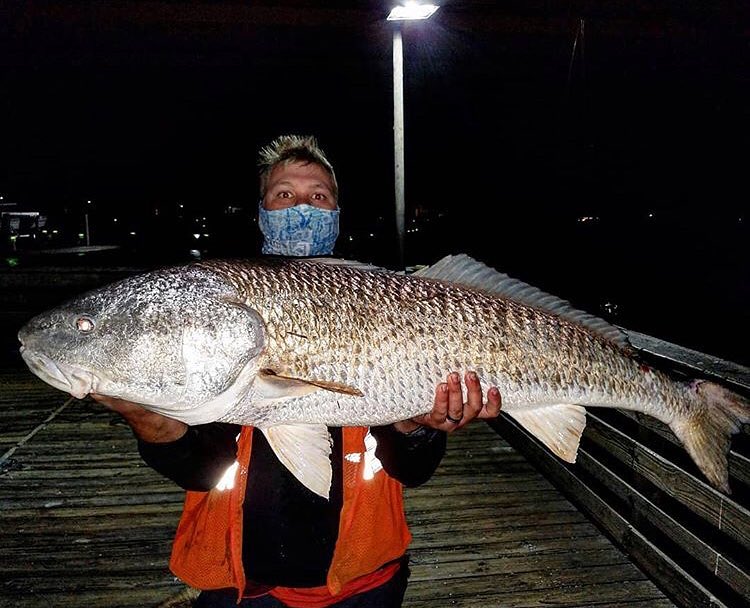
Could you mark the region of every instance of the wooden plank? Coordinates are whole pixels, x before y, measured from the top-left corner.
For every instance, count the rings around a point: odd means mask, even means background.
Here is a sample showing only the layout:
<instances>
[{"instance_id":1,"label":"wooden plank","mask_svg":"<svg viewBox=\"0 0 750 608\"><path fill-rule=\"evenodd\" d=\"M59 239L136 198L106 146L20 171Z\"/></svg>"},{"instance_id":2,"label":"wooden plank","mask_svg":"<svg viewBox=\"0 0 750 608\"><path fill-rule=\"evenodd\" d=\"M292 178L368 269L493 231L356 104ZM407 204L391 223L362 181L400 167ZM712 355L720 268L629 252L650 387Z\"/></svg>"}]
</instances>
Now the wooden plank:
<instances>
[{"instance_id":1,"label":"wooden plank","mask_svg":"<svg viewBox=\"0 0 750 608\"><path fill-rule=\"evenodd\" d=\"M683 470L655 452L639 444L601 419L597 419L597 424L587 427L586 436L632 469L659 489L690 508L707 522L746 548L750 548L750 511L730 499L701 480Z\"/></svg>"},{"instance_id":2,"label":"wooden plank","mask_svg":"<svg viewBox=\"0 0 750 608\"><path fill-rule=\"evenodd\" d=\"M156 602L163 600L185 587L180 582L166 579L160 585L138 586L131 586L123 592L115 594L111 590L107 589L93 591L85 590L79 590L68 593L57 593L52 597L38 593L34 590L28 590L4 597L0 596L0 607L6 608L49 608L53 606L57 608L114 608L143 608L155 606Z\"/></svg>"},{"instance_id":3,"label":"wooden plank","mask_svg":"<svg viewBox=\"0 0 750 608\"><path fill-rule=\"evenodd\" d=\"M487 585L486 580L458 579L452 578L440 581L410 582L404 604L405 608L428 606L455 606L463 608L486 608L493 606L520 608L540 608L554 606L561 608L578 608L585 606L613 605L619 608L627 608L640 606L657 607L671 607L675 605L654 591L653 585L643 581L618 581L581 586L576 580L578 575L573 571L568 577L565 572L549 571L547 581L538 576L513 573L497 573L493 584ZM617 570L597 569L592 573L601 575L602 580ZM602 602L596 600L591 598L603 598Z\"/></svg>"},{"instance_id":4,"label":"wooden plank","mask_svg":"<svg viewBox=\"0 0 750 608\"><path fill-rule=\"evenodd\" d=\"M488 603L488 598L483 595L472 595L464 596L458 595L446 584L444 589L445 597L444 603L438 603L431 599L423 601L413 601L408 596L404 604L404 608L416 608L449 605L458 608L487 608L491 606L501 606L509 608L548 608L553 605L560 608L671 608L675 605L667 599L647 597L639 600L631 591L615 603L603 602L588 603L586 598L577 600L571 596L571 602L560 602L558 598L559 590L552 599L541 594L537 597L529 597L524 600L519 600L512 596L508 600L504 600L497 592L493 593L489 601L495 601L499 603ZM604 590L606 596L606 585Z\"/></svg>"},{"instance_id":5,"label":"wooden plank","mask_svg":"<svg viewBox=\"0 0 750 608\"><path fill-rule=\"evenodd\" d=\"M583 599L618 603L620 587L598 588L601 578L593 580L590 571L609 563L611 580L637 580L650 590L645 597L667 606L673 605L621 553L614 551L590 522L568 502L548 493L552 487L549 482L535 483L536 491L518 492L520 485L510 476L495 476L496 460L487 458L487 451L498 446L495 440L486 441L487 429L483 424L454 435L462 441L458 453L452 450L453 435L449 440L449 452L435 476L425 487L406 490L406 511L414 536L412 547L413 574L404 606L443 605L525 605L553 604L558 605L582 605ZM464 508L452 510L431 493L433 481L442 495L446 490L463 500L466 495L470 500ZM476 487L489 488L489 483L482 484L482 474L491 474L493 495L498 500L486 502L476 493ZM575 580L576 594L565 593L558 582L562 576ZM559 570L555 583L545 591L542 581L554 567ZM521 581L535 581L507 594L507 581ZM462 483L463 475L472 475L479 485L472 487ZM438 581L447 581L449 596L444 586L435 594ZM454 592L458 583L466 586L464 594ZM476 449L472 448L474 437L481 437ZM494 582L493 572L502 581L500 585ZM538 589L537 599L529 600ZM420 585L423 576L428 585ZM415 494L423 499L414 501ZM472 466L479 460L482 466Z\"/></svg>"},{"instance_id":6,"label":"wooden plank","mask_svg":"<svg viewBox=\"0 0 750 608\"><path fill-rule=\"evenodd\" d=\"M700 536L684 526L682 522L675 519L641 493L633 486L627 483L616 474L607 468L606 464L599 461L582 446L578 456L577 466L589 474L617 496L623 503L628 505L630 511L625 515L631 521L639 522L648 521L649 528L658 529L660 534L666 535L694 560L709 572L725 581L736 593L750 598L750 577L741 564L711 546L711 534Z\"/></svg>"},{"instance_id":7,"label":"wooden plank","mask_svg":"<svg viewBox=\"0 0 750 608\"><path fill-rule=\"evenodd\" d=\"M490 424L512 445L536 463L541 472L569 497L630 556L663 588L668 590L670 597L680 605L692 607L725 606L689 573L651 542L637 529L618 513L590 488L572 466L565 466L545 448L535 441L530 441L526 432L506 415Z\"/></svg>"},{"instance_id":8,"label":"wooden plank","mask_svg":"<svg viewBox=\"0 0 750 608\"><path fill-rule=\"evenodd\" d=\"M549 526L545 526L535 534L532 526L526 525L514 529L496 530L489 527L481 526L474 530L452 530L428 536L420 535L415 536L410 551L415 555L419 555L418 563L427 563L431 560L438 560L442 562L455 561L459 555L475 560L479 554L512 556L531 555L538 557L540 567L545 567L544 555L555 553L569 553L589 549L607 549L609 553L622 557L620 551L613 551L610 541L604 537L598 529L587 522L586 526L569 535L557 533Z\"/></svg>"},{"instance_id":9,"label":"wooden plank","mask_svg":"<svg viewBox=\"0 0 750 608\"><path fill-rule=\"evenodd\" d=\"M128 530L134 522L144 528L163 526L167 525L175 526L182 509L182 502L172 505L163 505L163 509L153 508L148 512L141 509L122 510L118 515L102 514L99 508L94 515L89 511L74 517L63 519L44 516L36 511L30 511L23 513L14 512L11 516L7 517L3 513L3 527L9 527L9 532L0 534L0 538L12 537L20 538L22 533L31 528L38 534L49 533L53 539L60 535L63 530L70 530L76 542L89 543L93 537L101 537L109 532Z\"/></svg>"},{"instance_id":10,"label":"wooden plank","mask_svg":"<svg viewBox=\"0 0 750 608\"><path fill-rule=\"evenodd\" d=\"M740 391L744 392L750 389L750 368L703 353L661 340L629 329L621 328L626 333L631 344L645 355L649 355L663 362L667 362L669 367L696 372L701 377L711 377Z\"/></svg>"},{"instance_id":11,"label":"wooden plank","mask_svg":"<svg viewBox=\"0 0 750 608\"><path fill-rule=\"evenodd\" d=\"M680 441L665 424L660 421L639 412L624 411L609 411L597 410L595 414L597 418L602 419L614 427L632 436L636 435L638 440L651 446L656 442L649 437L649 432L661 440L665 440L670 444L683 451L684 447ZM734 479L750 487L750 425L746 425L738 435L733 439L732 446L727 456L731 486ZM627 424L623 419L638 427L630 433L624 428ZM685 452L685 457L680 460L692 462L689 457Z\"/></svg>"}]
</instances>

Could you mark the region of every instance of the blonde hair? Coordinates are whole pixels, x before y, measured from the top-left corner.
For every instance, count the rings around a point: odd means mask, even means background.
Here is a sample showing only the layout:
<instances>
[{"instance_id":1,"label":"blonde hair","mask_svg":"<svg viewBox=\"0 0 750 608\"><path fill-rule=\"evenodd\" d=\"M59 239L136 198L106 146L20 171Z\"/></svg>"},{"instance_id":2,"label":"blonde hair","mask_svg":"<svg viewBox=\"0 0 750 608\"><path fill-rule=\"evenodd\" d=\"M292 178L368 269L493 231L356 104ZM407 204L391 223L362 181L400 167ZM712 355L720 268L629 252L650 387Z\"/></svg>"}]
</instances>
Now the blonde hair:
<instances>
[{"instance_id":1,"label":"blonde hair","mask_svg":"<svg viewBox=\"0 0 750 608\"><path fill-rule=\"evenodd\" d=\"M260 194L262 199L265 195L270 174L275 167L281 163L288 164L296 162L309 163L314 163L322 167L331 177L334 197L338 199L338 186L333 168L313 136L287 135L281 135L260 150L258 162L260 181Z\"/></svg>"}]
</instances>

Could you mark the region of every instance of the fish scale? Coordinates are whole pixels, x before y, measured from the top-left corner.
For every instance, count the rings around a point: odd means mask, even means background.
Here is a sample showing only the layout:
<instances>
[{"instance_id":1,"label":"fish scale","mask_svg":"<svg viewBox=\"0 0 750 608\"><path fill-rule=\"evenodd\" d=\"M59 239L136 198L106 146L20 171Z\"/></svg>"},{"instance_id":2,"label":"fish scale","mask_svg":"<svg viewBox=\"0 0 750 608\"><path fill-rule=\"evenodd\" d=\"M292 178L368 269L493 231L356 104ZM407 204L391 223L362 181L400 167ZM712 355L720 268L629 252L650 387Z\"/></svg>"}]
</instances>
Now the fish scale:
<instances>
[{"instance_id":1,"label":"fish scale","mask_svg":"<svg viewBox=\"0 0 750 608\"><path fill-rule=\"evenodd\" d=\"M311 395L292 400L263 415L263 423L314 422L324 419L328 425L381 425L430 411L435 384L450 370L487 370L481 379L484 390L494 385L501 389L505 411L547 403L573 403L643 410L646 381L651 414L669 423L672 411L684 398L675 382L652 371L657 381L648 380L635 360L628 362L623 353L579 327L545 313L494 298L480 292L426 280L418 281L393 273L360 271L352 268L291 262L282 273L272 266L206 263L201 266L226 277L238 290L244 302L267 320L267 361L260 365L294 377L333 381L357 387L365 397L338 399L332 408L329 395ZM229 422L256 423L250 408L249 418L237 410L222 419ZM303 291L316 306L313 314L296 299L284 296ZM329 285L355 283L356 288L330 296Z\"/></svg>"},{"instance_id":2,"label":"fish scale","mask_svg":"<svg viewBox=\"0 0 750 608\"><path fill-rule=\"evenodd\" d=\"M617 328L464 255L449 256L411 276L343 260L315 259L214 260L154 271L97 289L32 319L19 333L23 356L32 371L51 384L80 398L91 391L132 401L163 415L194 425L220 420L259 427L283 463L312 490L326 496L330 475L309 480L307 472L330 467L326 426L384 425L431 411L435 387L450 371L477 371L483 391L498 386L505 411L561 458L575 462L587 406L639 410L668 424L713 485L729 492L726 455L731 435L750 420L748 400L713 382L680 379L643 364ZM287 454L314 455L315 464L290 462Z\"/></svg>"}]
</instances>

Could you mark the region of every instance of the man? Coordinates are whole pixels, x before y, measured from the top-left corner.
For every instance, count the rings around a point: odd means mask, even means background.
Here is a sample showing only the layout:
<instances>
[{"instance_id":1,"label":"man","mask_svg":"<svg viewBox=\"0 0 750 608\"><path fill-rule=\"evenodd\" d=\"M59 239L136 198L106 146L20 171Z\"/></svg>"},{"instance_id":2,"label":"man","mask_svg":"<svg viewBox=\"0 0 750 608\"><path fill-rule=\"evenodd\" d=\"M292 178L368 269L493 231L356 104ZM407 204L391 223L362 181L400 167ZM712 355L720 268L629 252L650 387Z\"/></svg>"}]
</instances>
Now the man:
<instances>
[{"instance_id":1,"label":"man","mask_svg":"<svg viewBox=\"0 0 750 608\"><path fill-rule=\"evenodd\" d=\"M500 395L496 388L490 390L485 404L477 375L469 373L465 378L468 400L464 404L459 374L452 373L437 389L431 413L381 428L331 428L333 477L329 500L308 491L277 459L262 434L249 427L218 423L192 427L147 411L135 404L97 395L93 397L124 416L138 438L141 455L148 464L189 491L173 547L171 566L174 573L192 586L203 590L195 606L210 607L393 607L400 607L409 573L404 554L411 538L404 518L401 485L416 486L428 480L444 455L446 435L476 418L494 418L500 413ZM261 151L259 225L264 238L263 254L287 256L330 256L338 234L338 188L333 168L312 137L282 136Z\"/></svg>"}]
</instances>

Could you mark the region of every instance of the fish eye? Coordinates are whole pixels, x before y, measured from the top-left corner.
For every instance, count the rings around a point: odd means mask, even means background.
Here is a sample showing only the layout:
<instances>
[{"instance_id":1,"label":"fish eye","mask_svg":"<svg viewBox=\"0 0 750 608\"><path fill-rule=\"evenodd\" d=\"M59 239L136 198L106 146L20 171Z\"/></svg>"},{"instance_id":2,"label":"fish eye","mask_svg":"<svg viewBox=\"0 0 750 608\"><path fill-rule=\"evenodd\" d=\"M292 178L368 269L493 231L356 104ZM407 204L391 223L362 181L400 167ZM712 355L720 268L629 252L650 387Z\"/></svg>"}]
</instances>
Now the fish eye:
<instances>
[{"instance_id":1,"label":"fish eye","mask_svg":"<svg viewBox=\"0 0 750 608\"><path fill-rule=\"evenodd\" d=\"M75 322L75 326L78 331L85 334L93 331L95 327L94 321L89 317L83 316L78 318Z\"/></svg>"}]
</instances>

